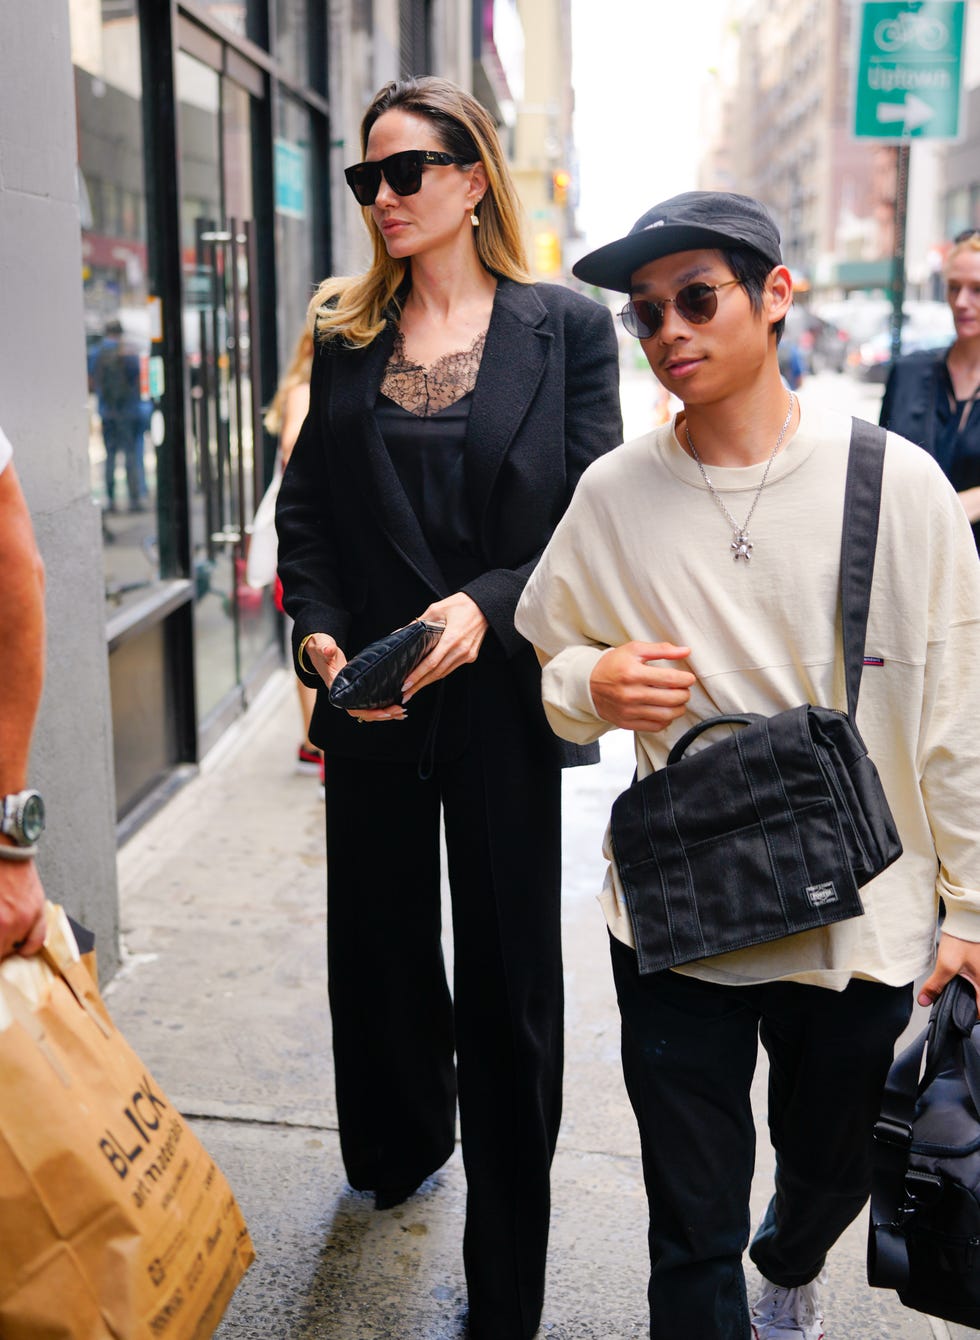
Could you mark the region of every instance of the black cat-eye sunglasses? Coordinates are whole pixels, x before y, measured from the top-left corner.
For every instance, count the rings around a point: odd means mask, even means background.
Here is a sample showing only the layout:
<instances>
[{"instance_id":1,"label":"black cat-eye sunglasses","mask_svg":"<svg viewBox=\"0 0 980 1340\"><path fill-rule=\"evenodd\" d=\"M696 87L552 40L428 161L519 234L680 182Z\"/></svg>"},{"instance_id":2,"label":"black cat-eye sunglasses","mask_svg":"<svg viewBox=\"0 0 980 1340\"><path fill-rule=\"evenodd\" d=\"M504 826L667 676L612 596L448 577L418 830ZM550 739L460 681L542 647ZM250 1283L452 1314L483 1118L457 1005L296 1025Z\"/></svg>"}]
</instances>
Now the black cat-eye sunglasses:
<instances>
[{"instance_id":1,"label":"black cat-eye sunglasses","mask_svg":"<svg viewBox=\"0 0 980 1340\"><path fill-rule=\"evenodd\" d=\"M415 194L421 189L423 169L427 165L464 165L469 160L443 152L424 150L405 150L390 155L384 159L359 163L345 169L345 178L359 204L366 207L373 205L380 187L382 174L393 192L402 197Z\"/></svg>"}]
</instances>

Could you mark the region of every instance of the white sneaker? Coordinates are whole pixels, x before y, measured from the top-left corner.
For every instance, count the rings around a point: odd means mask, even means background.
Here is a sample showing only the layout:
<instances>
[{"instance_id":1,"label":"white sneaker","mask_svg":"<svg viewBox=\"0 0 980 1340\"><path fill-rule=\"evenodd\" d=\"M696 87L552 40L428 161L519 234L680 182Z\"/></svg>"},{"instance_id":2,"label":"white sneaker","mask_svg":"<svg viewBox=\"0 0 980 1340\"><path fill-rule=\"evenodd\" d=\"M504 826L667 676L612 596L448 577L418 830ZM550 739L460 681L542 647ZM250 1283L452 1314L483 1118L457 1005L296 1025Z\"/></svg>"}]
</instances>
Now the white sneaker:
<instances>
[{"instance_id":1,"label":"white sneaker","mask_svg":"<svg viewBox=\"0 0 980 1340\"><path fill-rule=\"evenodd\" d=\"M826 1269L812 1281L796 1288L786 1288L764 1280L764 1291L752 1309L752 1333L756 1340L820 1340L824 1337L823 1318L819 1298L819 1287L826 1282Z\"/></svg>"}]
</instances>

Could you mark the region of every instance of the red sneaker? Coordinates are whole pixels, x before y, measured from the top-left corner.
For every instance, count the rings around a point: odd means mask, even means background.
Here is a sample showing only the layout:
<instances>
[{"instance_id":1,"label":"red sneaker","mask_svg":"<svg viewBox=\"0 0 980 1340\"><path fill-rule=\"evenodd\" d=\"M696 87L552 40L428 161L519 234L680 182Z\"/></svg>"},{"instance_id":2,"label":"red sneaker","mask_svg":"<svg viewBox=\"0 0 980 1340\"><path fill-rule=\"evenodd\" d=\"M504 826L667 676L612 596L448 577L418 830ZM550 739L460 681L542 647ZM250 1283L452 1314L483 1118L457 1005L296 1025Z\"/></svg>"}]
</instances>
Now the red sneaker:
<instances>
[{"instance_id":1,"label":"red sneaker","mask_svg":"<svg viewBox=\"0 0 980 1340\"><path fill-rule=\"evenodd\" d=\"M323 766L322 755L319 750L309 748L305 744L301 744L298 748L296 768L296 772L301 774L321 776Z\"/></svg>"}]
</instances>

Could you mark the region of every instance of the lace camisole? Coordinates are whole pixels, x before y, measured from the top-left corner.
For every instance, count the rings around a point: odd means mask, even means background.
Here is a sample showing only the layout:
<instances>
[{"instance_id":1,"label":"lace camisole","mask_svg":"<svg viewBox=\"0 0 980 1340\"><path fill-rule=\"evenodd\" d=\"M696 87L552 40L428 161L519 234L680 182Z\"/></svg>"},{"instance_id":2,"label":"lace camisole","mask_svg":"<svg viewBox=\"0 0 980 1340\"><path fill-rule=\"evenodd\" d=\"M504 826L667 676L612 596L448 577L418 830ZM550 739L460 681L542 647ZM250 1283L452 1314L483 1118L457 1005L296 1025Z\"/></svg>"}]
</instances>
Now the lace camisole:
<instances>
[{"instance_id":1,"label":"lace camisole","mask_svg":"<svg viewBox=\"0 0 980 1340\"><path fill-rule=\"evenodd\" d=\"M446 354L427 368L406 358L403 337L399 330L374 407L379 428L397 474L432 551L450 585L458 586L481 572L475 524L466 496L464 461L468 417L487 333L481 333L467 349Z\"/></svg>"}]
</instances>

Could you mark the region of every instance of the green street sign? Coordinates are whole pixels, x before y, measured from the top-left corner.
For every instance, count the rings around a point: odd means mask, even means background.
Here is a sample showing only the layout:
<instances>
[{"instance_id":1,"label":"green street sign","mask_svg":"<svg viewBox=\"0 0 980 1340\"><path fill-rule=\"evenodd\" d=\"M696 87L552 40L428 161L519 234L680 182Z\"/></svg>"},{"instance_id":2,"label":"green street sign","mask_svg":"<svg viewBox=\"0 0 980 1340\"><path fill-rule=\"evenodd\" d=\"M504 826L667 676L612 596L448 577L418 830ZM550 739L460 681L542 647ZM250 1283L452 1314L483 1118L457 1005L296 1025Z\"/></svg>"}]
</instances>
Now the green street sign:
<instances>
[{"instance_id":1,"label":"green street sign","mask_svg":"<svg viewBox=\"0 0 980 1340\"><path fill-rule=\"evenodd\" d=\"M861 7L860 47L856 69L854 136L890 141L914 138L953 139L959 136L961 96L961 69L965 0L865 0Z\"/></svg>"}]
</instances>

